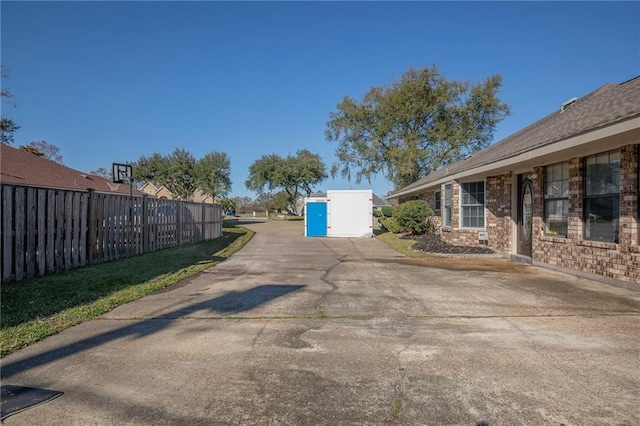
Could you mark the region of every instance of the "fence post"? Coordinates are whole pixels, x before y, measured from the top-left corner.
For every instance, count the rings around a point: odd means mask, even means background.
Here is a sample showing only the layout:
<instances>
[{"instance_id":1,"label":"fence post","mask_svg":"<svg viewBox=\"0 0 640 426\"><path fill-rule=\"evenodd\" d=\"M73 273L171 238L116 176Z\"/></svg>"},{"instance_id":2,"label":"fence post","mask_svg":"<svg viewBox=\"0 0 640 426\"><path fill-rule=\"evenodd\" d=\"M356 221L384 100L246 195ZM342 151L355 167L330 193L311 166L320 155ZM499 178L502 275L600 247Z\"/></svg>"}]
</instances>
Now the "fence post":
<instances>
[{"instance_id":1,"label":"fence post","mask_svg":"<svg viewBox=\"0 0 640 426\"><path fill-rule=\"evenodd\" d=\"M97 237L96 209L97 205L95 197L95 189L88 189L88 198L87 203L88 207L87 232L87 248L88 264L93 264L95 261Z\"/></svg>"}]
</instances>

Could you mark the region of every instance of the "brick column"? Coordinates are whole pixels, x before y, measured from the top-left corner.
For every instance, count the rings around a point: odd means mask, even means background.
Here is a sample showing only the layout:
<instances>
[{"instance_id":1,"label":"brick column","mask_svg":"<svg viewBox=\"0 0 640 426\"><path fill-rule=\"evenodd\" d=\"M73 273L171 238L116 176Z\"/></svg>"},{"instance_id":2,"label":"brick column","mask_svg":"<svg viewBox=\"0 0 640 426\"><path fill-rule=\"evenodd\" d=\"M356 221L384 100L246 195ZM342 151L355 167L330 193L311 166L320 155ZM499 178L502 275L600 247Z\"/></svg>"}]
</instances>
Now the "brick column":
<instances>
[{"instance_id":1,"label":"brick column","mask_svg":"<svg viewBox=\"0 0 640 426\"><path fill-rule=\"evenodd\" d=\"M581 240L583 237L583 193L584 189L583 178L583 163L581 158L574 158L569 161L569 206L568 229L568 234L567 238Z\"/></svg>"},{"instance_id":2,"label":"brick column","mask_svg":"<svg viewBox=\"0 0 640 426\"><path fill-rule=\"evenodd\" d=\"M619 226L620 230L619 241L621 245L638 245L638 159L638 148L640 145L629 145L621 148L620 155L620 183Z\"/></svg>"}]
</instances>

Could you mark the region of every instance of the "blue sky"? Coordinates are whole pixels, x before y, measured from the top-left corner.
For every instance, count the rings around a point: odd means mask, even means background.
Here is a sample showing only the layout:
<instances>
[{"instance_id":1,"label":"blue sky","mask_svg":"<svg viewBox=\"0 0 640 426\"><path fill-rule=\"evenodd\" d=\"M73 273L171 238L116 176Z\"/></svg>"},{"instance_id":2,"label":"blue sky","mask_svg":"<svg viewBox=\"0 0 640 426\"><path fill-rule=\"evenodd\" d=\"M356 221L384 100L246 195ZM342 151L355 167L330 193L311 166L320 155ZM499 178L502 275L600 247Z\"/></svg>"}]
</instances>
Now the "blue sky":
<instances>
[{"instance_id":1,"label":"blue sky","mask_svg":"<svg viewBox=\"0 0 640 426\"><path fill-rule=\"evenodd\" d=\"M512 114L496 127L495 142L556 110L567 98L583 96L604 84L625 81L640 74L640 2L56 2L14 2L1 1L1 61L11 75L1 83L12 91L17 106L2 104L2 112L23 127L15 134L15 146L43 139L60 148L65 165L86 172L118 162L133 161L144 155L171 153L176 147L187 149L198 159L211 151L224 151L231 157L232 196L256 196L244 186L250 164L263 155L274 153L285 156L305 147L321 155L328 168L334 163L336 144L327 142L324 133L329 116L346 94L359 100L370 87L387 84L409 68L436 65L449 79L478 81L498 72L503 77L502 99L512 107ZM394 188L381 175L369 184L329 179L317 190L371 188L381 196Z\"/></svg>"}]
</instances>

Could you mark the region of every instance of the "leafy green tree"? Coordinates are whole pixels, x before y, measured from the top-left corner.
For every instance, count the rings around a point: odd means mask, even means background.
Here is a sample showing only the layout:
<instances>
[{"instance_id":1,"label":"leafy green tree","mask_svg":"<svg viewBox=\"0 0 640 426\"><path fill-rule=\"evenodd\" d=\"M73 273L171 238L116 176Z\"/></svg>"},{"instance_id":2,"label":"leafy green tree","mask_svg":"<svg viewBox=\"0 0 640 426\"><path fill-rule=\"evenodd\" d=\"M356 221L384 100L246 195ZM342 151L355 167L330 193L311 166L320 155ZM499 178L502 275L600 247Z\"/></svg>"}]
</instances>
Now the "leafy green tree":
<instances>
[{"instance_id":1,"label":"leafy green tree","mask_svg":"<svg viewBox=\"0 0 640 426\"><path fill-rule=\"evenodd\" d=\"M261 208L265 210L281 212L286 210L289 204L289 197L286 191L281 191L276 193L268 192L263 192L259 194L256 199L256 204Z\"/></svg>"},{"instance_id":2,"label":"leafy green tree","mask_svg":"<svg viewBox=\"0 0 640 426\"><path fill-rule=\"evenodd\" d=\"M224 212L231 211L235 211L236 209L236 205L235 200L230 198L224 197L222 197L217 201L219 205L220 205Z\"/></svg>"},{"instance_id":3,"label":"leafy green tree","mask_svg":"<svg viewBox=\"0 0 640 426\"><path fill-rule=\"evenodd\" d=\"M191 200L196 187L196 159L190 152L184 149L176 148L173 153L169 155L168 159L169 165L167 173L160 182L164 186L181 200Z\"/></svg>"},{"instance_id":4,"label":"leafy green tree","mask_svg":"<svg viewBox=\"0 0 640 426\"><path fill-rule=\"evenodd\" d=\"M285 191L280 191L274 195L273 204L273 210L277 211L278 212L286 211L289 204L289 196L287 192Z\"/></svg>"},{"instance_id":5,"label":"leafy green tree","mask_svg":"<svg viewBox=\"0 0 640 426\"><path fill-rule=\"evenodd\" d=\"M309 196L312 192L312 186L320 183L327 178L326 167L320 156L305 149L297 151L295 156L282 157L276 154L264 155L250 166L248 178L245 183L247 188L259 193L279 189L287 193L287 206L285 210L291 215L298 215L299 209L298 202L303 195Z\"/></svg>"},{"instance_id":6,"label":"leafy green tree","mask_svg":"<svg viewBox=\"0 0 640 426\"><path fill-rule=\"evenodd\" d=\"M360 102L347 96L337 106L337 112L331 112L325 135L330 142L337 142L336 156L338 160L332 167L331 172L333 176L338 174L350 180L354 172L356 183L365 178L370 181L372 176L382 172L398 189L412 183L445 165L458 160L488 145L493 137L495 127L509 112L509 107L497 97L502 83L500 75L492 75L483 82L448 81L434 65L421 69L410 68L399 80L393 80L389 85L371 88Z\"/></svg>"},{"instance_id":7,"label":"leafy green tree","mask_svg":"<svg viewBox=\"0 0 640 426\"><path fill-rule=\"evenodd\" d=\"M214 151L206 154L203 158L198 160L195 166L195 180L199 190L206 194L211 196L214 200L218 197L224 197L230 192L232 184L230 177L230 160L226 153Z\"/></svg>"},{"instance_id":8,"label":"leafy green tree","mask_svg":"<svg viewBox=\"0 0 640 426\"><path fill-rule=\"evenodd\" d=\"M193 155L187 150L176 148L172 154L165 156L155 153L150 157L141 157L133 166L134 181L148 180L158 184L163 185L178 199L187 200L191 199L196 188L196 161Z\"/></svg>"},{"instance_id":9,"label":"leafy green tree","mask_svg":"<svg viewBox=\"0 0 640 426\"><path fill-rule=\"evenodd\" d=\"M0 143L10 145L14 143L14 133L21 128L15 121L4 116L4 113L0 118ZM4 84L0 90L0 97L4 103L10 104L15 107L15 102L11 100L14 96ZM4 79L8 78L8 73L4 67L0 65L0 77Z\"/></svg>"},{"instance_id":10,"label":"leafy green tree","mask_svg":"<svg viewBox=\"0 0 640 426\"><path fill-rule=\"evenodd\" d=\"M144 156L140 157L138 161L133 164L133 176L135 182L150 181L156 184L160 185L161 176L164 176L167 172L169 165L168 158L156 152L155 152L149 157Z\"/></svg>"}]
</instances>

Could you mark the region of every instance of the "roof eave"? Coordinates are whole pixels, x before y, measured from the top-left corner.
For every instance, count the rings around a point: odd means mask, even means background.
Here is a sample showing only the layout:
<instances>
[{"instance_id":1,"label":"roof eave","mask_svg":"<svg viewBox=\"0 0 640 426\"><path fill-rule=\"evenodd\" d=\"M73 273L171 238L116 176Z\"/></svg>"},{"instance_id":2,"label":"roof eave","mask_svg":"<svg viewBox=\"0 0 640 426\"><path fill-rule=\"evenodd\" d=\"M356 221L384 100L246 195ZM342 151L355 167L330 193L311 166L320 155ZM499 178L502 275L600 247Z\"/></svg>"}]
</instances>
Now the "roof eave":
<instances>
[{"instance_id":1,"label":"roof eave","mask_svg":"<svg viewBox=\"0 0 640 426\"><path fill-rule=\"evenodd\" d=\"M514 168L519 164L524 163L538 157L542 157L570 149L580 147L599 140L640 129L640 115L632 118L596 129L587 132L579 135L573 136L506 158L467 169L457 173L449 174L441 178L412 188L407 190L401 190L386 197L386 199L394 199L418 194L430 189L439 187L439 186L452 180L459 180L471 176L485 174L496 170Z\"/></svg>"}]
</instances>

